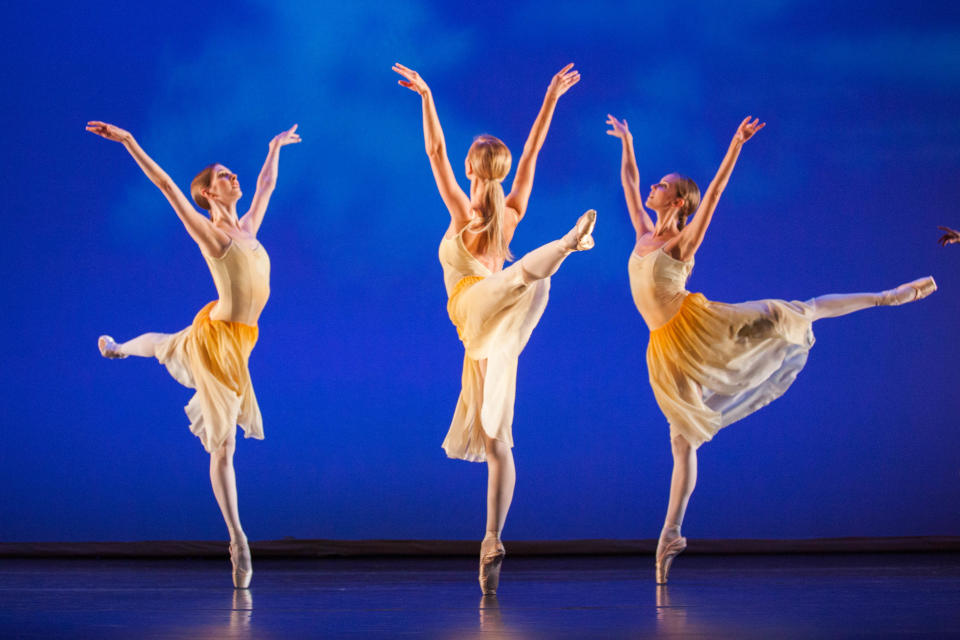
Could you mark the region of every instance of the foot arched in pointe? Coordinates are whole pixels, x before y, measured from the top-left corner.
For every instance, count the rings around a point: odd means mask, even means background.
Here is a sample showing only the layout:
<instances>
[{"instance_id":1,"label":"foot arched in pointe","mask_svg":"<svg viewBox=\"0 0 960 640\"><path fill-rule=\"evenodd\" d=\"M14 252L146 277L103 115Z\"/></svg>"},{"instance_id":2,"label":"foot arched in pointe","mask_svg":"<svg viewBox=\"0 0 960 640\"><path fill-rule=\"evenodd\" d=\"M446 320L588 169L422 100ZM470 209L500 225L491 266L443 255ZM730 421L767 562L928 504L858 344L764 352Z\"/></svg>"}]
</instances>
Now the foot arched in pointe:
<instances>
[{"instance_id":1,"label":"foot arched in pointe","mask_svg":"<svg viewBox=\"0 0 960 640\"><path fill-rule=\"evenodd\" d=\"M895 306L922 299L928 296L938 289L935 281L931 275L908 283L903 284L893 289L882 292L878 304L885 306Z\"/></svg>"},{"instance_id":2,"label":"foot arched in pointe","mask_svg":"<svg viewBox=\"0 0 960 640\"><path fill-rule=\"evenodd\" d=\"M680 537L658 545L656 556L655 576L657 584L666 584L668 580L668 575L673 561L677 555L684 551L687 545L687 539L684 537Z\"/></svg>"},{"instance_id":3,"label":"foot arched in pointe","mask_svg":"<svg viewBox=\"0 0 960 640\"><path fill-rule=\"evenodd\" d=\"M107 335L101 335L98 339L98 347L102 356L109 359L122 359L128 356L121 351L119 346L111 336Z\"/></svg>"},{"instance_id":4,"label":"foot arched in pointe","mask_svg":"<svg viewBox=\"0 0 960 640\"><path fill-rule=\"evenodd\" d=\"M505 548L499 538L485 538L481 545L479 576L479 581L483 594L487 596L496 595L499 582L499 577L503 559L505 555Z\"/></svg>"},{"instance_id":5,"label":"foot arched in pointe","mask_svg":"<svg viewBox=\"0 0 960 640\"><path fill-rule=\"evenodd\" d=\"M248 542L241 543L230 543L229 550L233 569L232 574L233 581L235 589L248 589L251 582L253 573L251 556Z\"/></svg>"},{"instance_id":6,"label":"foot arched in pointe","mask_svg":"<svg viewBox=\"0 0 960 640\"><path fill-rule=\"evenodd\" d=\"M596 223L596 211L592 209L585 212L578 220L574 228L566 235L564 239L569 242L569 247L571 251L578 251L587 250L593 248L595 244L592 235L591 235Z\"/></svg>"}]
</instances>

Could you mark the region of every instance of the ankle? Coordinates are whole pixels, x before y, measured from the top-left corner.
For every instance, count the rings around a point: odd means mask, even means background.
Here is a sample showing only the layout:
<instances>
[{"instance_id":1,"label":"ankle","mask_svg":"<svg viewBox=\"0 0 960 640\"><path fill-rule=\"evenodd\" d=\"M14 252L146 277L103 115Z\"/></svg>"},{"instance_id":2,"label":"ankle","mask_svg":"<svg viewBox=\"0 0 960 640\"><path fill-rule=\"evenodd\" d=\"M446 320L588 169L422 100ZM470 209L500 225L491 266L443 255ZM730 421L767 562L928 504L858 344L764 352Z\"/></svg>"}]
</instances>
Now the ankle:
<instances>
[{"instance_id":1,"label":"ankle","mask_svg":"<svg viewBox=\"0 0 960 640\"><path fill-rule=\"evenodd\" d=\"M666 540L667 541L675 539L681 537L680 530L680 525L664 525L661 531L659 539L662 541Z\"/></svg>"}]
</instances>

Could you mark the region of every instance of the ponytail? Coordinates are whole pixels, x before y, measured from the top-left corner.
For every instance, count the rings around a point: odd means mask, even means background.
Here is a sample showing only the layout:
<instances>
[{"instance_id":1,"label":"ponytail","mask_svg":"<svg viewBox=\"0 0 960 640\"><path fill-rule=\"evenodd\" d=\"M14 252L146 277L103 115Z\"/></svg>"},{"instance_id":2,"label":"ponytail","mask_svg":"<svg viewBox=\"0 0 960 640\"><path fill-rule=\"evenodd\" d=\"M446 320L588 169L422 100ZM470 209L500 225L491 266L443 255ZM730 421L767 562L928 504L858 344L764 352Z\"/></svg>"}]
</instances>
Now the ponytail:
<instances>
[{"instance_id":1,"label":"ponytail","mask_svg":"<svg viewBox=\"0 0 960 640\"><path fill-rule=\"evenodd\" d=\"M482 233L479 250L490 251L506 260L512 260L513 256L509 248L509 243L504 236L505 194L501 183L509 171L512 159L509 150L503 142L493 136L481 135L476 138L469 151L467 158L479 181L478 205L476 209L480 215L480 219L472 230L477 233Z\"/></svg>"}]
</instances>

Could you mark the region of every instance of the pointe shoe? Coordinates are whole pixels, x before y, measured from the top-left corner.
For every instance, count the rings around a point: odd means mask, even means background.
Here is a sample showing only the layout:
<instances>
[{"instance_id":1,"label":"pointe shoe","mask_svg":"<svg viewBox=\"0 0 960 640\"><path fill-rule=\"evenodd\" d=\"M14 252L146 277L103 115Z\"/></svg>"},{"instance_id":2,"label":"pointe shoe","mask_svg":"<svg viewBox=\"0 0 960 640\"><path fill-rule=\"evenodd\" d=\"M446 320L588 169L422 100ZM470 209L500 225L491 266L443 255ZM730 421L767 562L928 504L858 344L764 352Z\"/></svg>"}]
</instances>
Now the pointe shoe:
<instances>
[{"instance_id":1,"label":"pointe shoe","mask_svg":"<svg viewBox=\"0 0 960 640\"><path fill-rule=\"evenodd\" d=\"M576 251L589 250L595 246L593 237L591 235L596 223L596 211L592 209L585 212L578 220L574 228L564 238L570 242L570 251Z\"/></svg>"},{"instance_id":2,"label":"pointe shoe","mask_svg":"<svg viewBox=\"0 0 960 640\"><path fill-rule=\"evenodd\" d=\"M684 536L674 539L662 546L658 544L655 569L656 579L656 584L666 584L672 563L676 556L680 554L687 547L687 540Z\"/></svg>"},{"instance_id":3,"label":"pointe shoe","mask_svg":"<svg viewBox=\"0 0 960 640\"><path fill-rule=\"evenodd\" d=\"M922 299L928 296L937 290L937 286L932 276L928 276L899 286L893 289L885 291L881 294L879 305L895 306Z\"/></svg>"},{"instance_id":4,"label":"pointe shoe","mask_svg":"<svg viewBox=\"0 0 960 640\"><path fill-rule=\"evenodd\" d=\"M253 573L252 566L247 570L239 566L241 560L245 559L248 566L252 564L248 542L240 544L230 543L229 548L230 555L233 568L232 575L234 587L238 589L245 589L249 588Z\"/></svg>"},{"instance_id":5,"label":"pointe shoe","mask_svg":"<svg viewBox=\"0 0 960 640\"><path fill-rule=\"evenodd\" d=\"M121 352L119 346L111 336L107 335L101 335L98 339L98 347L102 356L109 359L122 359L127 357L127 355Z\"/></svg>"},{"instance_id":6,"label":"pointe shoe","mask_svg":"<svg viewBox=\"0 0 960 640\"><path fill-rule=\"evenodd\" d=\"M481 543L481 548L479 574L479 581L482 591L485 596L489 596L496 595L499 582L499 577L503 559L505 555L505 549L502 543L499 539L493 540L496 545L484 552L485 543Z\"/></svg>"}]
</instances>

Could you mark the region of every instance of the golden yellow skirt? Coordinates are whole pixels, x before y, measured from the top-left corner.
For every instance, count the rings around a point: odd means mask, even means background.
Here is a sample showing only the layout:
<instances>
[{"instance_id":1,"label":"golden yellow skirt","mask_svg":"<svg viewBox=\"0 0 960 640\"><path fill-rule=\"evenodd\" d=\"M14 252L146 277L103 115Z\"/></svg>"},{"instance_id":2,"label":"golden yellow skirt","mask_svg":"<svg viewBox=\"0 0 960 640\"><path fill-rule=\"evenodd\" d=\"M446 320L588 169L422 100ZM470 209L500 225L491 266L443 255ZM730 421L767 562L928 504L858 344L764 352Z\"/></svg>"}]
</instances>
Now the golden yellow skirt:
<instances>
[{"instance_id":1,"label":"golden yellow skirt","mask_svg":"<svg viewBox=\"0 0 960 640\"><path fill-rule=\"evenodd\" d=\"M733 304L711 302L700 293L691 293L685 298L679 311L663 326L651 331L647 354L649 378L657 403L669 422L671 437L682 436L695 448L708 441L722 428L752 413L783 394L806 363L808 353L814 342L811 307L800 301L764 300Z\"/></svg>"},{"instance_id":2,"label":"golden yellow skirt","mask_svg":"<svg viewBox=\"0 0 960 640\"><path fill-rule=\"evenodd\" d=\"M210 319L210 313L216 302L208 304L199 311L190 326L170 336L157 347L157 358L177 381L197 391L184 409L191 421L190 430L200 438L207 452L215 451L233 434L238 424L242 427L247 438L263 439L262 418L250 378L248 360L258 336L258 326Z\"/></svg>"}]
</instances>

